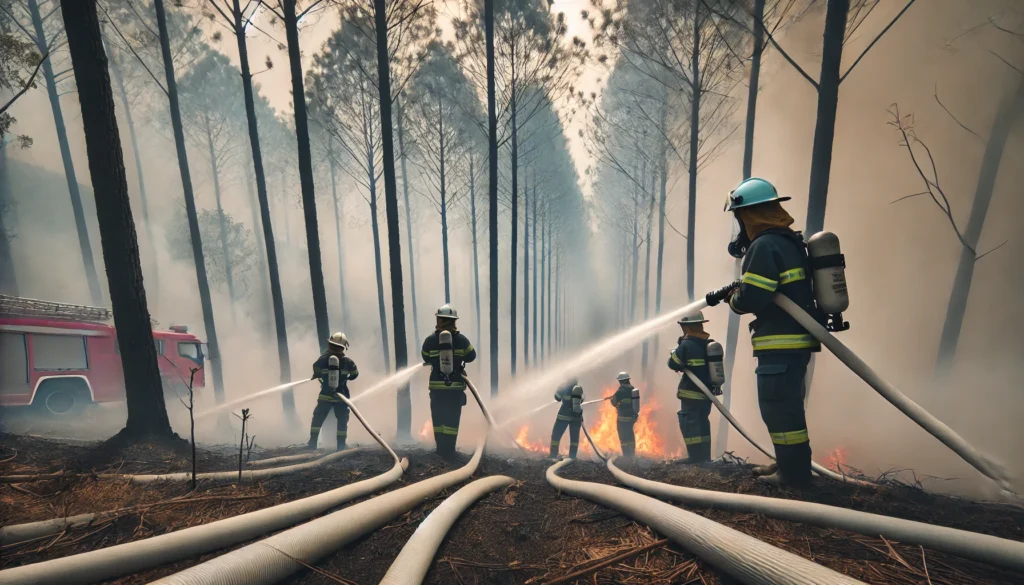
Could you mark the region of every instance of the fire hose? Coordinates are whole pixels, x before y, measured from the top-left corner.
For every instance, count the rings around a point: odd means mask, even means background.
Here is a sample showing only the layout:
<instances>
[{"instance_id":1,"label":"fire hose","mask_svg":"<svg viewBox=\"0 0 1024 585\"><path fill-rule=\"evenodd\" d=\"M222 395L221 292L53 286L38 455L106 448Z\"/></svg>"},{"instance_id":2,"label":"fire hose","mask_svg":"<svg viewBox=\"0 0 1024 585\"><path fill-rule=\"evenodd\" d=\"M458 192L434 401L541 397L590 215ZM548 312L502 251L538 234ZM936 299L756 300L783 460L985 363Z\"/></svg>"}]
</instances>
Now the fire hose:
<instances>
[{"instance_id":1,"label":"fire hose","mask_svg":"<svg viewBox=\"0 0 1024 585\"><path fill-rule=\"evenodd\" d=\"M300 453L293 455L280 456L263 459L253 460L250 461L246 464L251 467L264 467L271 466L282 463L286 463L294 461L301 461L311 459L317 457L319 453L315 452Z\"/></svg>"},{"instance_id":2,"label":"fire hose","mask_svg":"<svg viewBox=\"0 0 1024 585\"><path fill-rule=\"evenodd\" d=\"M427 574L433 558L445 537L460 515L482 497L500 488L512 485L516 482L508 476L493 476L477 480L463 487L443 502L426 517L407 542L382 579L379 585L419 585Z\"/></svg>"},{"instance_id":3,"label":"fire hose","mask_svg":"<svg viewBox=\"0 0 1024 585\"><path fill-rule=\"evenodd\" d=\"M810 315L787 297L778 293L773 296L773 302L791 316L804 328L824 345L848 367L889 402L984 475L997 482L1003 490L1012 493L1006 473L1001 467L968 443L958 434L892 385L885 381L860 358L829 332Z\"/></svg>"},{"instance_id":4,"label":"fire hose","mask_svg":"<svg viewBox=\"0 0 1024 585\"><path fill-rule=\"evenodd\" d=\"M490 428L496 430L500 428L495 421L483 402L479 393L475 386L468 376L463 374L462 378L471 392ZM525 448L509 433L507 433L508 438L510 438L513 444L519 448L519 450L525 452Z\"/></svg>"},{"instance_id":5,"label":"fire hose","mask_svg":"<svg viewBox=\"0 0 1024 585\"><path fill-rule=\"evenodd\" d=\"M656 499L621 488L597 483L568 480L558 476L557 471L572 461L564 460L549 467L546 473L547 481L558 491L584 498L628 516L667 537L698 557L745 584L768 585L814 585L825 583L836 585L858 584L862 582L812 562L721 524Z\"/></svg>"},{"instance_id":6,"label":"fire hose","mask_svg":"<svg viewBox=\"0 0 1024 585\"><path fill-rule=\"evenodd\" d=\"M476 470L484 450L485 437L479 442L471 460L462 468L427 479L348 507L248 545L154 582L161 585L271 585L312 564L418 506L442 491L469 479Z\"/></svg>"},{"instance_id":7,"label":"fire hose","mask_svg":"<svg viewBox=\"0 0 1024 585\"><path fill-rule=\"evenodd\" d=\"M616 467L613 459L607 462L607 468L620 483L651 496L690 505L746 513L755 513L782 520L809 524L831 529L839 529L874 537L881 536L904 544L917 545L965 558L1019 571L1024 571L1024 543L988 535L838 507L802 501L697 489L657 482L634 476Z\"/></svg>"},{"instance_id":8,"label":"fire hose","mask_svg":"<svg viewBox=\"0 0 1024 585\"><path fill-rule=\"evenodd\" d=\"M697 376L687 369L684 373L712 402L721 413L745 439L774 462L776 457L752 438L728 410ZM811 465L813 470L819 475L844 483L848 483L859 486L877 488L877 485L867 481L857 479L835 472L812 461Z\"/></svg>"},{"instance_id":9,"label":"fire hose","mask_svg":"<svg viewBox=\"0 0 1024 585\"><path fill-rule=\"evenodd\" d=\"M86 584L106 580L213 551L251 540L267 533L289 527L356 499L382 490L400 479L408 465L406 458L399 460L391 448L386 448L395 460L394 467L381 475L287 503L145 539L33 564L0 571L0 585L63 585ZM377 442L384 443L378 434L357 415Z\"/></svg>"}]
</instances>

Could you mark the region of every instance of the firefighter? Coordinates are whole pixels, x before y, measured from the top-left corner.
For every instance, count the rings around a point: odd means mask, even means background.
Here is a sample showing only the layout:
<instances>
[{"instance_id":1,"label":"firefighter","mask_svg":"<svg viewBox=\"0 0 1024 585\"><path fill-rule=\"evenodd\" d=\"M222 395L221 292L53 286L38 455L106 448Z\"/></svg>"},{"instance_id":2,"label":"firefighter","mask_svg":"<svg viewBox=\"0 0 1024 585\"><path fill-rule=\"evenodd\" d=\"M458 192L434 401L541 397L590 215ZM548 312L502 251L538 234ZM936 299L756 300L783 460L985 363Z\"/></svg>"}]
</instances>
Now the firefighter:
<instances>
[{"instance_id":1,"label":"firefighter","mask_svg":"<svg viewBox=\"0 0 1024 585\"><path fill-rule=\"evenodd\" d=\"M712 404L708 398L689 377L683 375L679 383L677 396L680 400L681 408L677 414L688 456L682 463L694 463L710 461L711 439L710 415ZM714 393L717 387L712 383L708 363L708 345L713 342L704 330L703 323L707 322L702 313L696 315L684 317L678 323L681 327L684 335L680 337L677 348L671 352L668 364L669 369L679 372L690 371Z\"/></svg>"},{"instance_id":2,"label":"firefighter","mask_svg":"<svg viewBox=\"0 0 1024 585\"><path fill-rule=\"evenodd\" d=\"M436 327L434 332L423 341L422 352L424 363L432 366L428 384L432 422L437 453L444 457L454 456L462 408L466 403L465 364L476 360L476 353L468 338L456 329L457 311L448 303L436 311Z\"/></svg>"},{"instance_id":3,"label":"firefighter","mask_svg":"<svg viewBox=\"0 0 1024 585\"><path fill-rule=\"evenodd\" d=\"M805 389L804 381L811 354L820 351L819 342L771 300L776 293L784 295L814 316L820 315L815 303L806 246L801 234L789 228L795 221L779 203L791 198L780 197L772 184L758 177L744 180L730 195L726 210L733 212L739 225L738 236L729 246L729 254L742 259L740 283L725 294L729 305L736 314L754 313L755 319L750 325L754 355L758 359L756 370L759 408L774 444L777 466L767 466L756 471L763 475L760 479L776 485L804 486L810 482L811 453L803 400Z\"/></svg>"},{"instance_id":4,"label":"firefighter","mask_svg":"<svg viewBox=\"0 0 1024 585\"><path fill-rule=\"evenodd\" d=\"M611 399L617 410L617 430L623 455L626 458L633 458L635 454L635 445L634 424L637 419L639 411L639 391L631 385L629 372L622 371L617 376L619 386Z\"/></svg>"},{"instance_id":5,"label":"firefighter","mask_svg":"<svg viewBox=\"0 0 1024 585\"><path fill-rule=\"evenodd\" d=\"M575 378L558 389L554 396L555 401L561 403L551 435L550 458L557 460L561 438L568 427L570 437L569 454L570 459L576 458L579 443L580 431L582 424L582 410L581 405L584 397L582 389Z\"/></svg>"},{"instance_id":6,"label":"firefighter","mask_svg":"<svg viewBox=\"0 0 1024 585\"><path fill-rule=\"evenodd\" d=\"M337 450L346 449L347 427L349 416L349 407L338 395L350 397L347 382L358 378L358 370L353 360L345 354L350 345L344 333L336 332L329 337L327 350L314 362L312 379L321 379L321 388L316 407L313 412L308 447L316 449L321 426L333 408L337 421ZM336 357L338 362L337 388L331 388L330 362L332 357Z\"/></svg>"}]
</instances>

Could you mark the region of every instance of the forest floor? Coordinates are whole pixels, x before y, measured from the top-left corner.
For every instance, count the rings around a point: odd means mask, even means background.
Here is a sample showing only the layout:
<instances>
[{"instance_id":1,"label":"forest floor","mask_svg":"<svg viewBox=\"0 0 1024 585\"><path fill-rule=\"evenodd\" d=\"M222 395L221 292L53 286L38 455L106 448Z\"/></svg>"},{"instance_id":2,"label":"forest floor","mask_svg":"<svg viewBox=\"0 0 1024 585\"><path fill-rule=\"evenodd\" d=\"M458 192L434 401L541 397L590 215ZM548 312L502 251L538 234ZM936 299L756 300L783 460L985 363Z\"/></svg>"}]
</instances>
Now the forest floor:
<instances>
[{"instance_id":1,"label":"forest floor","mask_svg":"<svg viewBox=\"0 0 1024 585\"><path fill-rule=\"evenodd\" d=\"M4 475L64 472L63 478L0 485L0 520L7 525L104 510L132 508L92 525L37 540L0 547L0 568L9 568L142 539L301 498L381 473L393 466L389 457L377 448L355 453L318 468L253 483L200 483L194 492L186 481L139 485L97 478L100 473L160 473L190 470L191 462L179 449L145 446L114 449L97 443L52 441L30 436L0 434L0 461ZM550 463L536 455L531 458L487 454L474 477L502 474L515 478L516 484L482 498L459 519L438 551L425 584L656 583L730 583L718 571L649 529L615 512L578 498L559 495L543 477ZM770 519L761 515L694 508L694 512L867 583L908 584L1022 583L1024 575L926 549L841 531ZM657 481L721 491L801 499L959 528L1024 541L1024 509L929 494L919 489L895 484L876 490L821 483L812 491L796 492L759 485L742 462L718 462L697 466L641 461L629 472ZM377 584L419 523L458 486L436 496L382 528L318 562L314 571L304 568L284 582L295 584ZM408 471L387 492L453 469L469 459L464 453L457 462L446 462L423 447L398 450L411 461ZM238 447L202 447L196 455L199 472L238 469ZM220 551L110 581L119 584L143 584L224 553ZM566 478L612 484L614 480L600 464L580 460L560 471ZM253 459L300 452L298 447L253 452ZM587 570L619 555L626 556L597 570ZM559 580L582 570L582 577Z\"/></svg>"}]
</instances>

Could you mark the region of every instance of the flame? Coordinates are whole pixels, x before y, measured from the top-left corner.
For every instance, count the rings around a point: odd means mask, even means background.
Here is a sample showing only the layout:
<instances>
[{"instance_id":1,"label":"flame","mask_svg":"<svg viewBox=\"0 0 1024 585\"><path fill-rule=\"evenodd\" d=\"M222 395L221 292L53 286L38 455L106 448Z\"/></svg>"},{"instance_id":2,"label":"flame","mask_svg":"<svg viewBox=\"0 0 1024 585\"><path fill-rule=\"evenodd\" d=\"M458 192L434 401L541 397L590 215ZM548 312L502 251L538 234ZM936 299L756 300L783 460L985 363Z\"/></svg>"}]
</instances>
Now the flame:
<instances>
[{"instance_id":1,"label":"flame","mask_svg":"<svg viewBox=\"0 0 1024 585\"><path fill-rule=\"evenodd\" d=\"M529 425L522 425L515 437L516 442L521 446L528 451L542 453L549 453L549 445L543 439L532 440L529 439L530 429Z\"/></svg>"},{"instance_id":2,"label":"flame","mask_svg":"<svg viewBox=\"0 0 1024 585\"><path fill-rule=\"evenodd\" d=\"M432 438L432 432L433 428L431 424L431 420L427 419L424 423L418 436L422 439L428 439Z\"/></svg>"},{"instance_id":3,"label":"flame","mask_svg":"<svg viewBox=\"0 0 1024 585\"><path fill-rule=\"evenodd\" d=\"M839 447L828 453L825 467L833 469L842 473L842 467L846 466L847 457L846 448Z\"/></svg>"}]
</instances>

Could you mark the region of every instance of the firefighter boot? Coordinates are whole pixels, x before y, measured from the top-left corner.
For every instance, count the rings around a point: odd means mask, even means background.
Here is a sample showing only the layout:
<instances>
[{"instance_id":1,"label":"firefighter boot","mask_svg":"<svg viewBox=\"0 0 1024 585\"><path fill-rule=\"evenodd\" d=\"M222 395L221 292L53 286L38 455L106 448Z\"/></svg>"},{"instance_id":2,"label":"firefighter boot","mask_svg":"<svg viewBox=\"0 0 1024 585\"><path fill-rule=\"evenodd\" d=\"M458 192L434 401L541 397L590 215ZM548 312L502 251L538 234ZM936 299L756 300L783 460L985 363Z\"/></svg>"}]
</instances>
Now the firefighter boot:
<instances>
[{"instance_id":1,"label":"firefighter boot","mask_svg":"<svg viewBox=\"0 0 1024 585\"><path fill-rule=\"evenodd\" d=\"M310 430L310 436L306 446L307 448L315 450L317 447L319 432L320 429L317 427Z\"/></svg>"},{"instance_id":2,"label":"firefighter boot","mask_svg":"<svg viewBox=\"0 0 1024 585\"><path fill-rule=\"evenodd\" d=\"M753 467L751 471L754 476L766 476L771 475L777 472L779 466L773 462L767 465L762 465Z\"/></svg>"},{"instance_id":3,"label":"firefighter boot","mask_svg":"<svg viewBox=\"0 0 1024 585\"><path fill-rule=\"evenodd\" d=\"M700 442L702 443L686 444L687 457L679 462L681 463L686 464L702 463L710 461L710 454L711 446L709 442Z\"/></svg>"}]
</instances>

